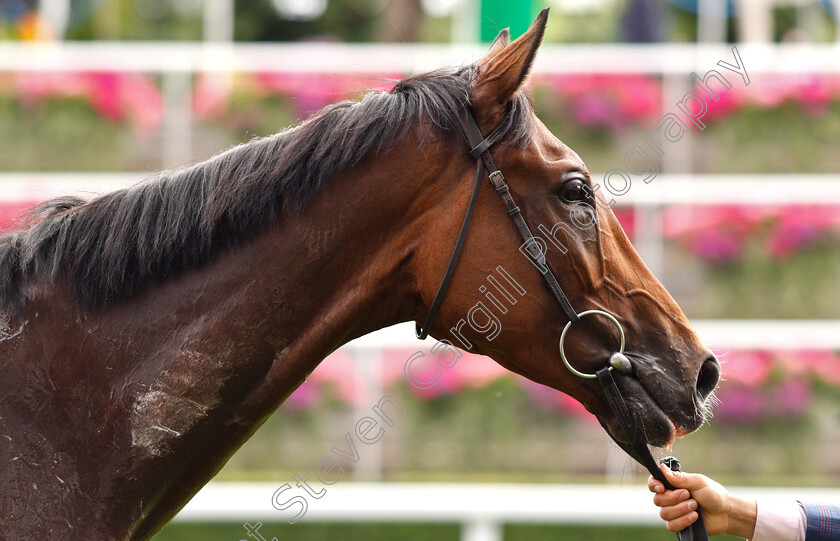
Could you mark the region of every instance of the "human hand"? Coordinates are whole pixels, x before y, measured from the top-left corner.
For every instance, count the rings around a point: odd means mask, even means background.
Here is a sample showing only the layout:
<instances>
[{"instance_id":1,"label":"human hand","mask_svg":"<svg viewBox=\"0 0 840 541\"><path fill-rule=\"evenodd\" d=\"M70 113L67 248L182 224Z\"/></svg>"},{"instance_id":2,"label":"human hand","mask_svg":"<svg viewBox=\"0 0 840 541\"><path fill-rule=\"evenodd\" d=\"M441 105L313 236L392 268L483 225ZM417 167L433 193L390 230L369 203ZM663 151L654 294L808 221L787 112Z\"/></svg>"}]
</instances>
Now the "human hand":
<instances>
[{"instance_id":1,"label":"human hand","mask_svg":"<svg viewBox=\"0 0 840 541\"><path fill-rule=\"evenodd\" d=\"M726 533L746 538L752 538L755 528L756 504L754 500L748 500L732 496L726 488L704 475L672 471L662 464L661 469L666 478L676 489L667 491L663 484L651 476L648 481L648 487L654 494L654 504L660 507L660 517L667 522L667 528L673 532L681 531L698 519L698 512L702 514L707 532L711 535Z\"/></svg>"}]
</instances>

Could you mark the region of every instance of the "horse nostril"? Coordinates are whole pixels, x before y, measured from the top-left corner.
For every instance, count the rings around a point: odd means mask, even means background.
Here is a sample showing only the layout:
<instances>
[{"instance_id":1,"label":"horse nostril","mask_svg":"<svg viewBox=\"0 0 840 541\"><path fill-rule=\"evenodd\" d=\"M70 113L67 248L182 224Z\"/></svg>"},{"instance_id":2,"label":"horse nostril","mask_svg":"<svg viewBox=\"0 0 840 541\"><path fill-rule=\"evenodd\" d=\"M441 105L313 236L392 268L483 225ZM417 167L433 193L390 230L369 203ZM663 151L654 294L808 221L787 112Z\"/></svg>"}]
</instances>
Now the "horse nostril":
<instances>
[{"instance_id":1,"label":"horse nostril","mask_svg":"<svg viewBox=\"0 0 840 541\"><path fill-rule=\"evenodd\" d=\"M714 391L720 378L720 364L714 356L710 356L701 365L697 380L696 387L697 391L704 400Z\"/></svg>"}]
</instances>

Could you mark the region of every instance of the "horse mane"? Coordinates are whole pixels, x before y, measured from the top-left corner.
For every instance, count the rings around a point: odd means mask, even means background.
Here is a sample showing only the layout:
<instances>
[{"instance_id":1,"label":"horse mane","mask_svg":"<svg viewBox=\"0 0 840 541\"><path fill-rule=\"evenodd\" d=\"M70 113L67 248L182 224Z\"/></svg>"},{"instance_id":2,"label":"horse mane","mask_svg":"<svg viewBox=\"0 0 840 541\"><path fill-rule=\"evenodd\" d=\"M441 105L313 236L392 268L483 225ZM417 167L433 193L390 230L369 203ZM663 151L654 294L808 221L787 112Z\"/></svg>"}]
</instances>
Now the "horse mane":
<instances>
[{"instance_id":1,"label":"horse mane","mask_svg":"<svg viewBox=\"0 0 840 541\"><path fill-rule=\"evenodd\" d=\"M358 101L345 101L329 105L298 126L234 147L208 160L185 168L162 171L134 186L87 200L66 197L48 201L33 208L22 228L0 236L0 313L23 304L32 296L31 285L37 280L53 280L59 274L71 284L82 307L91 310L130 296L144 286L210 262L216 254L247 238L286 214L296 212L335 175L392 146L410 130L422 126L453 135L460 133L460 110L469 100L469 89L479 67L473 65L410 77L397 83L390 92L370 92ZM508 140L524 145L532 126L532 106L528 97L522 94L513 100L505 122Z\"/></svg>"}]
</instances>

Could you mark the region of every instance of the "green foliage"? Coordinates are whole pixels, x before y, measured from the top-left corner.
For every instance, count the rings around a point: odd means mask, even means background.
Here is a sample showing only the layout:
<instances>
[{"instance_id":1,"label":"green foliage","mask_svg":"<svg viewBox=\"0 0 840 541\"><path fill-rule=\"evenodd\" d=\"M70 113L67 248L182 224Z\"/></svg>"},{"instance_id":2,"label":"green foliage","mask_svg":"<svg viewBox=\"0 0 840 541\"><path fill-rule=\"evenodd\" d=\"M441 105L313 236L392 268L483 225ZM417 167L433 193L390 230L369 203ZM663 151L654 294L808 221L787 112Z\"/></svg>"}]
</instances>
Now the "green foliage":
<instances>
[{"instance_id":1,"label":"green foliage","mask_svg":"<svg viewBox=\"0 0 840 541\"><path fill-rule=\"evenodd\" d=\"M691 318L814 318L840 318L840 288L836 279L840 274L840 255L837 238L829 237L812 246L799 250L784 260L769 257L759 242L748 242L743 257L736 262L725 264L704 263L680 248L672 247L667 256L669 266L663 281L685 312Z\"/></svg>"},{"instance_id":2,"label":"green foliage","mask_svg":"<svg viewBox=\"0 0 840 541\"><path fill-rule=\"evenodd\" d=\"M291 525L266 522L259 532L269 539L274 535L279 539L294 541L389 541L397 539L404 541L457 541L460 537L460 527L456 525L416 524L314 524L307 523ZM673 541L674 535L663 527L555 525L507 525L504 529L504 541L511 541L611 541ZM220 540L233 541L246 538L244 527L238 524L195 524L173 523L167 526L155 537L153 541L177 541ZM725 541L738 539L731 536L718 536L716 540Z\"/></svg>"},{"instance_id":3,"label":"green foliage","mask_svg":"<svg viewBox=\"0 0 840 541\"><path fill-rule=\"evenodd\" d=\"M504 541L594 541L673 541L675 535L663 527L659 528L635 526L582 526L578 525L558 526L530 525L510 525L505 528ZM739 539L728 535L715 537L715 541L727 541ZM557 505L563 505L559 501Z\"/></svg>"},{"instance_id":4,"label":"green foliage","mask_svg":"<svg viewBox=\"0 0 840 541\"><path fill-rule=\"evenodd\" d=\"M416 480L421 479L472 480L484 478L499 479L498 474L513 476L520 480L549 481L581 475L580 462L570 457L583 439L597 448L603 433L596 424L580 423L569 414L542 409L534 404L530 395L521 386L518 375L497 380L483 388L464 388L433 400L421 398L410 392L406 383L387 390L406 410L406 414L395 418L395 426L387 428L384 438L376 445L381 446L385 478ZM318 406L299 411L284 406L235 454L219 475L219 479L287 480L296 472L310 471L316 462L334 446L344 445L345 432L352 432L358 418L370 410L356 410L338 402L327 400ZM584 472L601 463L606 449L602 448L582 462ZM358 451L362 462L369 460L369 447L359 444ZM447 372L438 385L447 386L452 375ZM347 478L353 479L349 463Z\"/></svg>"},{"instance_id":5,"label":"green foliage","mask_svg":"<svg viewBox=\"0 0 840 541\"><path fill-rule=\"evenodd\" d=\"M824 110L809 110L799 103L787 102L771 109L752 106L746 106L726 118L709 122L707 129L694 137L695 148L693 170L699 173L821 173L840 170L840 153L836 152L837 144L837 135L840 131L840 102L834 101Z\"/></svg>"},{"instance_id":6,"label":"green foliage","mask_svg":"<svg viewBox=\"0 0 840 541\"><path fill-rule=\"evenodd\" d=\"M67 39L79 40L114 39L120 40L169 41L193 41L202 39L202 2L178 2L159 0L100 0L92 4L86 18L71 28ZM76 12L83 12L83 8L77 7Z\"/></svg>"},{"instance_id":7,"label":"green foliage","mask_svg":"<svg viewBox=\"0 0 840 541\"><path fill-rule=\"evenodd\" d=\"M297 41L318 36L334 38L346 42L362 42L375 40L375 30L380 17L373 2L369 0L359 0L339 2L335 1L328 2L326 12L316 19L308 21L293 21L280 18L268 0L247 2L236 2L236 40L249 41Z\"/></svg>"},{"instance_id":8,"label":"green foliage","mask_svg":"<svg viewBox=\"0 0 840 541\"><path fill-rule=\"evenodd\" d=\"M305 523L291 525L284 523L265 523L258 532L268 539L275 537L282 540L295 541L391 541L396 539L408 541L458 541L460 528L456 525L434 524L319 524ZM242 524L195 524L171 523L166 526L154 537L154 541L235 541L249 538Z\"/></svg>"},{"instance_id":9,"label":"green foliage","mask_svg":"<svg viewBox=\"0 0 840 541\"><path fill-rule=\"evenodd\" d=\"M124 153L131 138L127 126L104 120L82 99L46 100L27 107L7 97L0 97L0 169L8 171L64 171L71 170L94 171L112 171L130 167L131 159Z\"/></svg>"},{"instance_id":10,"label":"green foliage","mask_svg":"<svg viewBox=\"0 0 840 541\"><path fill-rule=\"evenodd\" d=\"M565 12L554 8L549 15L549 21L546 38L546 42L553 43L611 43L620 39L620 17L624 10L586 10L578 12Z\"/></svg>"}]
</instances>

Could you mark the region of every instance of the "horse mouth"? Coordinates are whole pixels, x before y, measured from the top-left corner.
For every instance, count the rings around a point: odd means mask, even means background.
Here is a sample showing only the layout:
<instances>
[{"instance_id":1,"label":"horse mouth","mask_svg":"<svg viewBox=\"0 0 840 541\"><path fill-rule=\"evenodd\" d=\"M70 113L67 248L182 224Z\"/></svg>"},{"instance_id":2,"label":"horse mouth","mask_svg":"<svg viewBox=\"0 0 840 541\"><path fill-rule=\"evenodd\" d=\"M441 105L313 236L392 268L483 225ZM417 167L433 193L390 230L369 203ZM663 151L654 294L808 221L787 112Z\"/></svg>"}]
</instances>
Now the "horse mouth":
<instances>
[{"instance_id":1,"label":"horse mouth","mask_svg":"<svg viewBox=\"0 0 840 541\"><path fill-rule=\"evenodd\" d=\"M625 402L636 420L647 444L656 447L668 450L676 439L692 433L701 426L704 419L702 415L698 417L693 407L690 415L679 415L685 419L679 420L655 398L659 393L650 391L644 382L636 377L617 377L616 379ZM629 443L623 427L617 417L613 413L607 421L602 423L613 439L620 443Z\"/></svg>"},{"instance_id":2,"label":"horse mouth","mask_svg":"<svg viewBox=\"0 0 840 541\"><path fill-rule=\"evenodd\" d=\"M628 404L630 411L637 423L637 429L641 431L646 444L668 450L677 437L681 436L683 432L650 396L643 407L638 407L638 399L630 400L625 395L625 400ZM625 429L617 417L613 413L608 420L599 419L611 437L624 448L624 444L631 444Z\"/></svg>"}]
</instances>

